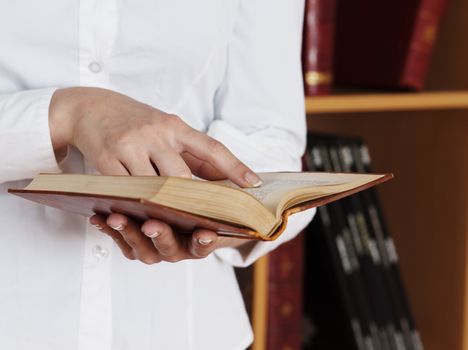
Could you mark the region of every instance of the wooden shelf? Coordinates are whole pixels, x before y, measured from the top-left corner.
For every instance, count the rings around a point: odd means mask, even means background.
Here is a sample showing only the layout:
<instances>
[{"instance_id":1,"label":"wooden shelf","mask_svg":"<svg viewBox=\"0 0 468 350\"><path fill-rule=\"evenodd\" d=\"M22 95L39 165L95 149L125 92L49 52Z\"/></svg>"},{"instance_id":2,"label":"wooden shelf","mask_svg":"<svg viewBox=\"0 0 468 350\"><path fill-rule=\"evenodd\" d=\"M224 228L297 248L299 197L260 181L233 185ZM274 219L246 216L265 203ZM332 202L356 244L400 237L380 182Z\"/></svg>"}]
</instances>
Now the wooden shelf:
<instances>
[{"instance_id":1,"label":"wooden shelf","mask_svg":"<svg viewBox=\"0 0 468 350\"><path fill-rule=\"evenodd\" d=\"M436 92L414 93L409 92L403 93L356 94L321 96L310 98L306 98L306 114L312 114L337 113L364 112L404 111L415 110L431 110L454 109L468 109L468 91L458 91L456 92Z\"/></svg>"}]
</instances>

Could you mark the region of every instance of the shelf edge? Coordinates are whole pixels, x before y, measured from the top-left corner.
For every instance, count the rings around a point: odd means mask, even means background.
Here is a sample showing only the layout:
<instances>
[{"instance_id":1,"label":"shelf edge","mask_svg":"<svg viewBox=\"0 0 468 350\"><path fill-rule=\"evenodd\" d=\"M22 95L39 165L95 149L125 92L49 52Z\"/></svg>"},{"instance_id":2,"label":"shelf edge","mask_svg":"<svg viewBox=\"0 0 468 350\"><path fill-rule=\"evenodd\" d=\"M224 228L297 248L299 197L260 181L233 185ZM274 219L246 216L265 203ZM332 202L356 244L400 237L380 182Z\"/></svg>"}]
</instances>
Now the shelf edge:
<instances>
[{"instance_id":1,"label":"shelf edge","mask_svg":"<svg viewBox=\"0 0 468 350\"><path fill-rule=\"evenodd\" d=\"M310 97L306 97L306 114L339 113L364 112L406 111L418 110L468 109L468 91L461 91L459 92L437 92L415 93L366 94L346 95L337 95Z\"/></svg>"}]
</instances>

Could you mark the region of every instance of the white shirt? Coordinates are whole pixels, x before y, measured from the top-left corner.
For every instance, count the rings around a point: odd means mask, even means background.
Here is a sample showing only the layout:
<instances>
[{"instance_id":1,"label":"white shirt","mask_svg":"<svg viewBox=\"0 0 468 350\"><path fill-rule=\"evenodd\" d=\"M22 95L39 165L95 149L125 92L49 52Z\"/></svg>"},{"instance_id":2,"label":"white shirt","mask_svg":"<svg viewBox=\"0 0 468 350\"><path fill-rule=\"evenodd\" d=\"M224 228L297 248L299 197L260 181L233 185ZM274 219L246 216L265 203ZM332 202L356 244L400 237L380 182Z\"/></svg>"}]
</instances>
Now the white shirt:
<instances>
[{"instance_id":1,"label":"white shirt","mask_svg":"<svg viewBox=\"0 0 468 350\"><path fill-rule=\"evenodd\" d=\"M221 141L237 156L256 171L298 170L305 143L305 118L300 63L303 0L82 0L0 1L0 349L65 349L69 350L188 349L216 350L243 349L252 341L252 333L231 266L245 266L298 233L310 220L313 210L293 216L285 233L275 242L259 242L245 260L234 248L220 249L206 259L151 265L125 259L113 241L88 224L87 219L26 201L7 194L7 188L24 188L30 178L41 172L95 172L73 148L64 164L57 164L51 144L48 122L48 105L56 88L74 86L96 86L118 91L167 112L181 116L187 123Z\"/></svg>"}]
</instances>

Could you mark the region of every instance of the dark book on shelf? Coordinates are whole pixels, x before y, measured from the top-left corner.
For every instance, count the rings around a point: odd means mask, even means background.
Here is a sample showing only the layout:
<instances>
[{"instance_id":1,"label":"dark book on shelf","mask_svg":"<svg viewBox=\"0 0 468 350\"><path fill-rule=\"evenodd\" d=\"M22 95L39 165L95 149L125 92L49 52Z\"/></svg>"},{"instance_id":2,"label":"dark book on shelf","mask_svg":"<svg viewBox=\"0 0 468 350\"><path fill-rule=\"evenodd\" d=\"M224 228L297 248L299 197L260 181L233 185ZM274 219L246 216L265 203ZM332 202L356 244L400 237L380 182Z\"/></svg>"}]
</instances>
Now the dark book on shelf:
<instances>
[{"instance_id":1,"label":"dark book on shelf","mask_svg":"<svg viewBox=\"0 0 468 350\"><path fill-rule=\"evenodd\" d=\"M369 210L371 204L365 199L367 198L364 194L361 196L351 196L347 202L349 216L354 222L353 227L360 240L361 246L359 257L362 267L362 271L365 280L371 306L375 312L379 328L379 334L382 348L387 349L407 349L404 344L404 340L401 329L398 327L398 323L395 311L389 303L390 297L387 284L385 280L385 272L383 266L381 253L378 248L377 243L377 238L370 219ZM357 160L355 155L352 151L352 146L355 139L341 137L330 139L330 150L335 153L342 171L349 172L356 168L356 164Z\"/></svg>"},{"instance_id":2,"label":"dark book on shelf","mask_svg":"<svg viewBox=\"0 0 468 350\"><path fill-rule=\"evenodd\" d=\"M302 56L305 94L309 96L321 95L329 93L333 78L333 74L332 70L333 66L334 32L335 26L335 4L336 0L306 0L305 9Z\"/></svg>"},{"instance_id":3,"label":"dark book on shelf","mask_svg":"<svg viewBox=\"0 0 468 350\"><path fill-rule=\"evenodd\" d=\"M361 197L367 210L370 225L374 233L377 247L381 257L381 261L384 274L393 309L396 319L396 328L401 331L406 349L422 350L424 348L411 311L402 280L399 268L399 262L396 247L387 227L386 223L376 191L373 190L361 193ZM354 139L349 142L355 161L355 170L364 173L372 171L370 153L368 148L362 140L358 139Z\"/></svg>"},{"instance_id":4,"label":"dark book on shelf","mask_svg":"<svg viewBox=\"0 0 468 350\"><path fill-rule=\"evenodd\" d=\"M365 0L356 0L352 1L338 1L336 11L336 21L334 67L335 86L349 88L372 88L421 90L424 86L424 82L439 27L447 5L448 0L385 0L381 1Z\"/></svg>"},{"instance_id":5,"label":"dark book on shelf","mask_svg":"<svg viewBox=\"0 0 468 350\"><path fill-rule=\"evenodd\" d=\"M344 340L347 347L358 349L380 349L378 327L373 313L367 301L367 296L363 279L361 273L361 266L355 246L356 237L347 219L345 208L342 202L319 208L318 215L322 228L314 231L309 229L306 236L306 240L321 239L316 236L322 236L330 250L331 261L322 261L321 264L331 264L339 289L339 294L344 305L345 314L337 316L344 319L343 323L347 325L347 334L353 334L351 338ZM306 156L307 167L316 171L328 171L334 169L332 159L323 137L310 135L308 142L308 152ZM315 316L313 311L306 308L305 317L309 317L315 326L316 332L315 337L305 342L313 344L309 349L316 349L322 343L325 349L335 349L331 346L335 340L326 338L328 334L333 332L325 329L325 325L313 321ZM309 257L309 247L315 243L306 243L306 269L305 278L307 287L312 283L310 288L320 288L320 281L308 273L307 269L310 265L308 261ZM305 300L312 309L314 304L321 304L321 300L312 300L305 292ZM316 281L316 286L312 285Z\"/></svg>"},{"instance_id":6,"label":"dark book on shelf","mask_svg":"<svg viewBox=\"0 0 468 350\"><path fill-rule=\"evenodd\" d=\"M421 341L412 317L399 272L396 250L386 227L375 191L365 191L338 202L319 208L318 219L311 224L306 235L304 313L306 329L304 340L306 349L343 349L341 348L396 350L423 350ZM361 139L319 134L310 134L306 158L308 165L317 171L351 171L366 172L370 170L370 159L368 151ZM360 325L361 335L353 329L352 323ZM328 246L328 252L324 253L324 248ZM333 324L340 325L339 330Z\"/></svg>"},{"instance_id":7,"label":"dark book on shelf","mask_svg":"<svg viewBox=\"0 0 468 350\"><path fill-rule=\"evenodd\" d=\"M390 300L385 283L380 254L377 248L376 241L374 233L371 229L370 224L362 198L359 196L352 196L343 202L346 217L353 237L353 241L357 255L361 268L361 274L369 305L375 318L375 322L378 330L378 340L380 348L392 350L405 349L401 332L396 326L393 311L388 302ZM327 146L332 162L334 171L350 172L355 166L355 160L348 144L351 140L341 137L328 137L326 140Z\"/></svg>"}]
</instances>

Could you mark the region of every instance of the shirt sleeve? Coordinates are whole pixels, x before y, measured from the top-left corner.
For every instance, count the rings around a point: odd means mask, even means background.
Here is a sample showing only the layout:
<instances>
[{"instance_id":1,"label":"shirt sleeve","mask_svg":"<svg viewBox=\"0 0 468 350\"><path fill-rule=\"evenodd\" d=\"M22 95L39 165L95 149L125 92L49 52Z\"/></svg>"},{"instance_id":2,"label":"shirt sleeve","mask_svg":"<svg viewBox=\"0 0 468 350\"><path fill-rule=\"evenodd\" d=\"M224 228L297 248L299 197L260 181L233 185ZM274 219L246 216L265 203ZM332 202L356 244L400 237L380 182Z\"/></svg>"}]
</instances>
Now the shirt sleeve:
<instances>
[{"instance_id":1,"label":"shirt sleeve","mask_svg":"<svg viewBox=\"0 0 468 350\"><path fill-rule=\"evenodd\" d=\"M28 90L11 94L0 95L0 183L30 178L41 172L59 172L60 170L55 157L50 134L48 112L51 98L56 89L52 88L44 88L46 89Z\"/></svg>"},{"instance_id":2,"label":"shirt sleeve","mask_svg":"<svg viewBox=\"0 0 468 350\"><path fill-rule=\"evenodd\" d=\"M240 0L235 26L228 49L228 59L225 78L218 91L215 103L216 119L208 128L208 135L221 141L240 159L257 172L280 171L301 171L301 157L305 149L306 127L303 86L300 55L304 4L304 0ZM315 210L310 210L292 216L284 233L275 242L257 242L247 255L234 248L219 248L215 253L219 258L236 266L247 266L282 243L295 237L311 220Z\"/></svg>"}]
</instances>

